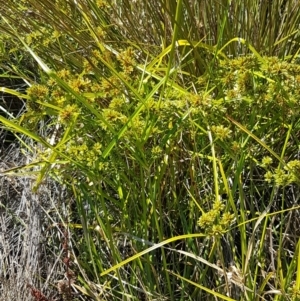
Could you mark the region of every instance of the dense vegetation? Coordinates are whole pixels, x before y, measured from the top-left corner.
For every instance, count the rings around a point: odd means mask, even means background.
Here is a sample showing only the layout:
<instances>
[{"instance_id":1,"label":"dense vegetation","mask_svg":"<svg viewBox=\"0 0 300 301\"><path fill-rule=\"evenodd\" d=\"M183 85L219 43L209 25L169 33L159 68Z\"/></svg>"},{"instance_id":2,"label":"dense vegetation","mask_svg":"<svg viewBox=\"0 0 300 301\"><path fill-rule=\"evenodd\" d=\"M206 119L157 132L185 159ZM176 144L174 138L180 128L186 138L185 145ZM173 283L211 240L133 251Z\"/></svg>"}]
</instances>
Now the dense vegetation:
<instances>
[{"instance_id":1,"label":"dense vegetation","mask_svg":"<svg viewBox=\"0 0 300 301\"><path fill-rule=\"evenodd\" d=\"M106 0L12 1L2 4L0 28L2 112L0 118L2 129L16 134L16 140L2 149L1 184L9 193L1 195L2 233L0 244L3 251L0 259L3 300L53 300L59 298L66 300L298 300L300 295L299 194L300 77L299 52L300 11L296 0L197 1L185 0L131 1ZM6 105L9 100L19 109L18 114ZM14 233L14 239L8 238L6 233ZM19 289L12 294L14 284Z\"/></svg>"}]
</instances>

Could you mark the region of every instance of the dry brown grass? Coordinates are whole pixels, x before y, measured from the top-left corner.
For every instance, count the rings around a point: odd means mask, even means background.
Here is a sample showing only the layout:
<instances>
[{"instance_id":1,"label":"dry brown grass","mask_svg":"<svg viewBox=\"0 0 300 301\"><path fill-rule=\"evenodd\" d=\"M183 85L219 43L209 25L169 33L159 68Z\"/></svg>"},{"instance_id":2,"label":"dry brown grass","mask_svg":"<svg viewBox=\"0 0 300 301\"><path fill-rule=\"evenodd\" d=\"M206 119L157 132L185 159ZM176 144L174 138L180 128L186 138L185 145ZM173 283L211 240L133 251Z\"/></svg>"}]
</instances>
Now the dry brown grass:
<instances>
[{"instance_id":1,"label":"dry brown grass","mask_svg":"<svg viewBox=\"0 0 300 301\"><path fill-rule=\"evenodd\" d=\"M51 299L54 295L58 295L57 290L57 281L63 279L65 270L62 260L63 253L61 249L57 248L61 233L56 227L51 227L52 223L58 222L58 217L55 213L55 208L61 200L64 192L54 181L50 180L44 183L36 193L32 193L32 179L28 176L16 177L2 174L0 178L0 297L0 301L29 300L33 300L31 293L32 289L28 289L28 284L35 288L37 288ZM15 166L21 166L27 163L33 159L28 157L21 153L20 146L15 143L2 152L0 167L1 171L9 169ZM65 206L61 202L60 206Z\"/></svg>"}]
</instances>

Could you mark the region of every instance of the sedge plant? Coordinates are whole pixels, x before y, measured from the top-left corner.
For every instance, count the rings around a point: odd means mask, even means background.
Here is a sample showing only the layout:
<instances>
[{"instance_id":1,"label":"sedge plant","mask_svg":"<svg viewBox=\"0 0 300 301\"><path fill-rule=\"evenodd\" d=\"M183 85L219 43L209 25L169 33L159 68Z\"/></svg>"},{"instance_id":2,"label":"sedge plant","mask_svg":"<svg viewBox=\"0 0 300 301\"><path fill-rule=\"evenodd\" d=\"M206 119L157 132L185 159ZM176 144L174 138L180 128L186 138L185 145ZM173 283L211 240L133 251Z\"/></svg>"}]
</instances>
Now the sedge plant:
<instances>
[{"instance_id":1,"label":"sedge plant","mask_svg":"<svg viewBox=\"0 0 300 301\"><path fill-rule=\"evenodd\" d=\"M5 43L20 60L15 68L12 60L2 64L13 77L13 71L29 85L25 93L3 90L26 101L26 111L19 119L13 120L1 116L0 121L9 129L27 136L42 146L32 163L37 169L34 190L38 192L43 181L49 177L68 188L68 193L75 200L67 213L73 246L69 248L77 277L72 287L92 300L211 300L215 298L230 300L297 300L299 293L299 244L297 239L299 166L298 156L300 71L298 64L298 12L295 1L244 1L242 5L232 1L159 1L155 3L142 1L96 1L90 0L40 1L26 0L4 4L0 11L2 17L0 27ZM31 172L30 166L20 168L24 174ZM58 204L54 210L61 215ZM41 124L46 125L47 131L41 129ZM32 63L38 71L32 71Z\"/></svg>"}]
</instances>

